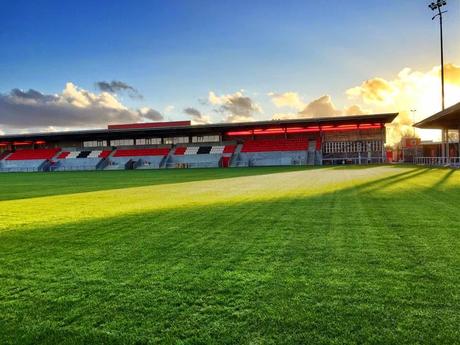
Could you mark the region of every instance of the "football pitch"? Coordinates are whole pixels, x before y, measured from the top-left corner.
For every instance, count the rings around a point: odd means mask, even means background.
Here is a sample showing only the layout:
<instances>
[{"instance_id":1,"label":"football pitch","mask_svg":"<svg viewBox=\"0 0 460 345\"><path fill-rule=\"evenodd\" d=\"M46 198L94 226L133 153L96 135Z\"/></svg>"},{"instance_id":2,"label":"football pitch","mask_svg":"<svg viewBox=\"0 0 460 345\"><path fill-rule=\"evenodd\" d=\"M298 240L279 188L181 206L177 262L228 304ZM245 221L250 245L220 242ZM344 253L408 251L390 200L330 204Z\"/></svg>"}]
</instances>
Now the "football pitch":
<instances>
[{"instance_id":1,"label":"football pitch","mask_svg":"<svg viewBox=\"0 0 460 345\"><path fill-rule=\"evenodd\" d=\"M421 343L454 344L460 340L460 171L404 166L371 166L361 167L214 169L142 171L0 174L0 344L406 344Z\"/></svg>"}]
</instances>

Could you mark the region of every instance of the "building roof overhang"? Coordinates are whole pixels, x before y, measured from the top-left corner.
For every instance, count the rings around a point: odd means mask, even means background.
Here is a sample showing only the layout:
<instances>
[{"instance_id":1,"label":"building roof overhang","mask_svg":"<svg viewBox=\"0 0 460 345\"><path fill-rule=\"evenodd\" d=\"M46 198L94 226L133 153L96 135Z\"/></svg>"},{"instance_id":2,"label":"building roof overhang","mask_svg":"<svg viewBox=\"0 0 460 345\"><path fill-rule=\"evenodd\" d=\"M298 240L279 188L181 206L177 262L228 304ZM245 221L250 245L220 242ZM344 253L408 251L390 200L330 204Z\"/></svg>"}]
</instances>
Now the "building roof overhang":
<instances>
[{"instance_id":1,"label":"building roof overhang","mask_svg":"<svg viewBox=\"0 0 460 345\"><path fill-rule=\"evenodd\" d=\"M460 129L460 102L423 120L415 124L414 126L419 128L428 129Z\"/></svg>"},{"instance_id":2,"label":"building roof overhang","mask_svg":"<svg viewBox=\"0 0 460 345\"><path fill-rule=\"evenodd\" d=\"M251 130L257 128L263 129L277 127L310 126L319 126L349 124L380 123L382 124L391 123L399 113L386 113L384 114L343 116L330 117L294 119L231 123L222 123L199 125L150 128L108 129L80 130L74 131L52 132L47 132L27 134L9 134L0 136L0 142L11 141L24 141L28 140L32 141L41 140L49 141L84 140L98 140L117 139L131 137L136 138L161 136L202 135L217 133L224 133L228 131L236 131Z\"/></svg>"}]
</instances>

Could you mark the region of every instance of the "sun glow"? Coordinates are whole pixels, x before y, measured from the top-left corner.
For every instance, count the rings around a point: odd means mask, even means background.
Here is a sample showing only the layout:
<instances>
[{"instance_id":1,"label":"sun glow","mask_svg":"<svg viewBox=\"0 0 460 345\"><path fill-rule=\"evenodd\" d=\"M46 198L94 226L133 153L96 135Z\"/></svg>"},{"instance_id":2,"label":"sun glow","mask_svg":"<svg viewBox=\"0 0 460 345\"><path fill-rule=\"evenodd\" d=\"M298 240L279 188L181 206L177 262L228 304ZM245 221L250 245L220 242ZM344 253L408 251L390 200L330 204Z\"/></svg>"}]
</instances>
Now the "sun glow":
<instances>
[{"instance_id":1,"label":"sun glow","mask_svg":"<svg viewBox=\"0 0 460 345\"><path fill-rule=\"evenodd\" d=\"M401 136L407 133L414 133L412 124L420 121L440 111L441 107L440 67L437 66L426 72L414 71L408 68L403 69L394 80L387 80L380 78L374 78L366 81L359 86L347 90L347 94L350 99L361 103L374 112L384 112L393 111L401 113L393 124L389 126L389 143L397 143ZM445 67L445 103L447 107L460 102L460 66L448 63ZM415 129L415 133L423 140L440 140L440 130L425 130Z\"/></svg>"}]
</instances>

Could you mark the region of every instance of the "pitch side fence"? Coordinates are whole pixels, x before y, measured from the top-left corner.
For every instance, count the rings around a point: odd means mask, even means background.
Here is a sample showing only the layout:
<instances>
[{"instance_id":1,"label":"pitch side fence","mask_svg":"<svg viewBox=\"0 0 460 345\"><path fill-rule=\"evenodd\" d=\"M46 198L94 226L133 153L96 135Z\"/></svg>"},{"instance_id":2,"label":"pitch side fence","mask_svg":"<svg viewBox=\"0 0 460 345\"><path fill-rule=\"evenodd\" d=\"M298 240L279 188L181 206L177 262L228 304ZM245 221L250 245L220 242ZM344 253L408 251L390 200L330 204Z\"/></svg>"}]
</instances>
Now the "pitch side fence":
<instances>
[{"instance_id":1,"label":"pitch side fence","mask_svg":"<svg viewBox=\"0 0 460 345\"><path fill-rule=\"evenodd\" d=\"M415 158L414 159L414 163L418 165L439 166L450 166L459 168L460 166L460 157L417 157Z\"/></svg>"}]
</instances>

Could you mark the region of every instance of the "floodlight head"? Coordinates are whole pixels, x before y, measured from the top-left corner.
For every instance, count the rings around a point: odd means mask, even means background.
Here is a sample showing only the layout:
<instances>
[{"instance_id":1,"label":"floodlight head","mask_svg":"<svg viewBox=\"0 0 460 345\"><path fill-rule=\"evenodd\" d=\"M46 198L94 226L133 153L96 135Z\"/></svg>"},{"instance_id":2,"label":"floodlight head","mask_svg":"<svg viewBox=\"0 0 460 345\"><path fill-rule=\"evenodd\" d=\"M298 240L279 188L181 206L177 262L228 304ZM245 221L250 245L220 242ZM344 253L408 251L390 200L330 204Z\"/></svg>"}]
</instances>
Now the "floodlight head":
<instances>
[{"instance_id":1,"label":"floodlight head","mask_svg":"<svg viewBox=\"0 0 460 345\"><path fill-rule=\"evenodd\" d=\"M447 5L447 1L445 0L436 0L436 2L430 2L432 3L428 5L430 9L434 11L435 10L440 10L441 7Z\"/></svg>"},{"instance_id":2,"label":"floodlight head","mask_svg":"<svg viewBox=\"0 0 460 345\"><path fill-rule=\"evenodd\" d=\"M438 8L442 8L441 7L446 5L447 4L446 0L437 0L437 3L436 4Z\"/></svg>"}]
</instances>

